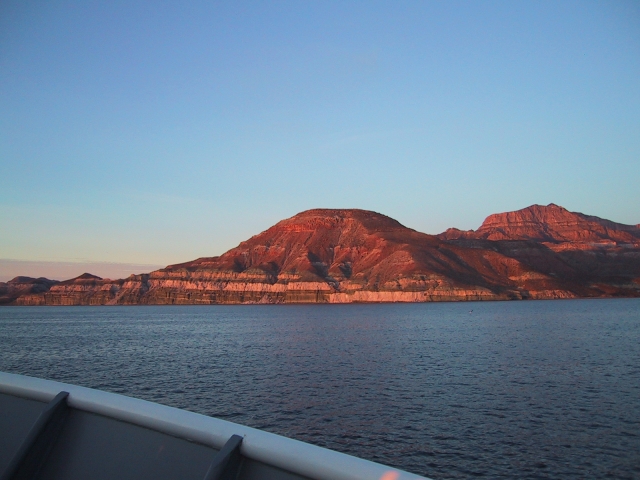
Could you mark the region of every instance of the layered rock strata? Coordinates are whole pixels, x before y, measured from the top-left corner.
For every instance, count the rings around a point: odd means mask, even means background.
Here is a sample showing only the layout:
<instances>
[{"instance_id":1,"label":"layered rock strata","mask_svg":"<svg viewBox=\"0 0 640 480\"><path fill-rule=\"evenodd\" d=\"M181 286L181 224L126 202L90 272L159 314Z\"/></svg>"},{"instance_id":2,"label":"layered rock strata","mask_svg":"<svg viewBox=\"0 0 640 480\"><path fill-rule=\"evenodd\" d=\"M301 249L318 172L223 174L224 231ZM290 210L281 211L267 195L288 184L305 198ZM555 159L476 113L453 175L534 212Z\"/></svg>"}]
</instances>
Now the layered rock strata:
<instances>
[{"instance_id":1,"label":"layered rock strata","mask_svg":"<svg viewBox=\"0 0 640 480\"><path fill-rule=\"evenodd\" d=\"M478 230L463 231L452 228L437 236L449 243L469 248L494 249L509 257L516 258L555 277L567 280L574 290L580 285L588 287L591 293L599 291L605 296L637 296L640 282L640 225L625 225L597 217L569 211L555 204L545 206L535 205L518 211L489 215Z\"/></svg>"},{"instance_id":2,"label":"layered rock strata","mask_svg":"<svg viewBox=\"0 0 640 480\"><path fill-rule=\"evenodd\" d=\"M480 239L496 241L505 240L524 240L555 244L586 245L590 246L609 245L640 245L640 225L625 225L597 217L569 211L553 203L546 206L535 205L516 211L489 215L478 230L463 231L452 228L437 236L443 240L470 239Z\"/></svg>"},{"instance_id":3,"label":"layered rock strata","mask_svg":"<svg viewBox=\"0 0 640 480\"><path fill-rule=\"evenodd\" d=\"M364 210L311 210L282 221L218 257L208 257L119 280L102 279L88 274L53 285L45 292L27 292L17 297L15 303L23 305L185 304L296 303L406 302L561 298L640 295L640 228L569 212L552 204L546 207L536 205L520 211L490 216L477 231L450 230L438 236L417 232L384 215Z\"/></svg>"}]
</instances>

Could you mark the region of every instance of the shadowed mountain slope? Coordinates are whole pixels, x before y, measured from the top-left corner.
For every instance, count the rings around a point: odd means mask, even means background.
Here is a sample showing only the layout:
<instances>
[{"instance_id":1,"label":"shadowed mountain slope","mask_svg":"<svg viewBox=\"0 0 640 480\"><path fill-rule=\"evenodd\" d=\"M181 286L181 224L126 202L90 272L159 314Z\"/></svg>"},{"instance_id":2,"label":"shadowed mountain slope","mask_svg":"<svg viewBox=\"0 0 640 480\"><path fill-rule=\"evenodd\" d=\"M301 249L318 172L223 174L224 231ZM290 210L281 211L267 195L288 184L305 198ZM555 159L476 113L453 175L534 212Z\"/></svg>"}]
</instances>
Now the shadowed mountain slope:
<instances>
[{"instance_id":1,"label":"shadowed mountain slope","mask_svg":"<svg viewBox=\"0 0 640 480\"><path fill-rule=\"evenodd\" d=\"M10 304L23 295L36 294L48 291L50 287L60 282L40 277L42 278L35 278L23 276L18 276L7 282L0 282L0 305L6 304Z\"/></svg>"}]
</instances>

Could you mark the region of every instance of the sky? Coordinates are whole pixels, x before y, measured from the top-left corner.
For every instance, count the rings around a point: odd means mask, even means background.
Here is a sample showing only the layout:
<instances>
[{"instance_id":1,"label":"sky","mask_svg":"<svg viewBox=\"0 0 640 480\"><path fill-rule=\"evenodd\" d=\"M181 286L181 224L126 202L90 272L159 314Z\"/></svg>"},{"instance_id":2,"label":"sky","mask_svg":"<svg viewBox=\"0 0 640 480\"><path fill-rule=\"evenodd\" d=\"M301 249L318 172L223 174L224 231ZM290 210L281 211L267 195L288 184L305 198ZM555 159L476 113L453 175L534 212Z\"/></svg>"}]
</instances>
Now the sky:
<instances>
[{"instance_id":1,"label":"sky","mask_svg":"<svg viewBox=\"0 0 640 480\"><path fill-rule=\"evenodd\" d=\"M24 271L61 279L86 271L112 277L222 253L279 221L311 208L359 208L381 212L416 230L436 234L449 228L476 229L489 214L549 203L627 224L640 224L640 1L354 1L262 2L28 1L8 0L0 3L0 281Z\"/></svg>"}]
</instances>

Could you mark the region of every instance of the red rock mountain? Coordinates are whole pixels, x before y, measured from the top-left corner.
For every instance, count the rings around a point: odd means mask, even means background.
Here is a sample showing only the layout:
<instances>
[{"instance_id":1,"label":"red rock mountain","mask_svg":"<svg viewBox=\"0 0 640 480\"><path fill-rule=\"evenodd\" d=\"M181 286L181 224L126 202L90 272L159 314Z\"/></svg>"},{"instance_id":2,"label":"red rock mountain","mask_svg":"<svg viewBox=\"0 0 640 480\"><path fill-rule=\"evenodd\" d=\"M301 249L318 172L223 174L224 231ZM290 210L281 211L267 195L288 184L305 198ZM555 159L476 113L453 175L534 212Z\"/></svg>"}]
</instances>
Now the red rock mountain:
<instances>
[{"instance_id":1,"label":"red rock mountain","mask_svg":"<svg viewBox=\"0 0 640 480\"><path fill-rule=\"evenodd\" d=\"M206 270L227 271L258 275L274 283L293 275L296 281L324 282L337 288L340 284L356 282L363 287L374 288L429 268L437 268L438 263L424 253L437 254L437 248L442 242L437 238L408 229L395 220L383 215L363 210L330 210L318 209L304 212L279 223L219 257L203 258L191 262L167 267L164 271L179 271L185 269L192 271Z\"/></svg>"},{"instance_id":2,"label":"red rock mountain","mask_svg":"<svg viewBox=\"0 0 640 480\"><path fill-rule=\"evenodd\" d=\"M440 239L451 240L461 238L495 240L531 240L539 242L547 242L600 243L609 244L613 243L634 244L640 243L640 225L626 225L617 223L597 217L569 211L553 203L546 206L535 205L516 211L491 215L487 217L479 229L475 231L462 231L452 228L439 235Z\"/></svg>"},{"instance_id":3,"label":"red rock mountain","mask_svg":"<svg viewBox=\"0 0 640 480\"><path fill-rule=\"evenodd\" d=\"M364 210L310 210L284 220L218 257L206 257L145 274L114 281L88 275L55 284L46 292L21 295L16 304L140 304L291 303L329 303L407 301L488 300L531 298L566 298L586 296L640 296L640 247L637 243L637 228L569 212L556 205L545 207L533 206L520 211L490 216L477 232L464 232L451 229L437 237L417 232L384 215ZM570 249L570 238L579 239L580 248ZM546 245L549 241L565 247L553 250ZM591 242L590 250L585 251L584 242Z\"/></svg>"}]
</instances>

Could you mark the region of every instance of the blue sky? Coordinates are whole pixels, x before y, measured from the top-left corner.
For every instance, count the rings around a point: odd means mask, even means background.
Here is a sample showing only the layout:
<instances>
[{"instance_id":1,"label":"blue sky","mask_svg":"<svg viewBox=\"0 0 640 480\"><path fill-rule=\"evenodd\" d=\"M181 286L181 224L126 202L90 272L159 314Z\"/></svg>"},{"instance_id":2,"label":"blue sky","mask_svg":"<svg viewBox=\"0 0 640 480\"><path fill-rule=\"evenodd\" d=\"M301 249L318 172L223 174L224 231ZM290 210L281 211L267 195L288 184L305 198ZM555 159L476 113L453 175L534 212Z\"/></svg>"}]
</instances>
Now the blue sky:
<instances>
[{"instance_id":1,"label":"blue sky","mask_svg":"<svg viewBox=\"0 0 640 480\"><path fill-rule=\"evenodd\" d=\"M0 258L36 262L85 262L162 265L220 254L280 220L310 208L362 208L382 212L417 230L437 234L448 227L477 228L488 214L553 202L574 210L633 225L640 220L640 2L521 2L53 2L7 1L0 3Z\"/></svg>"}]
</instances>

